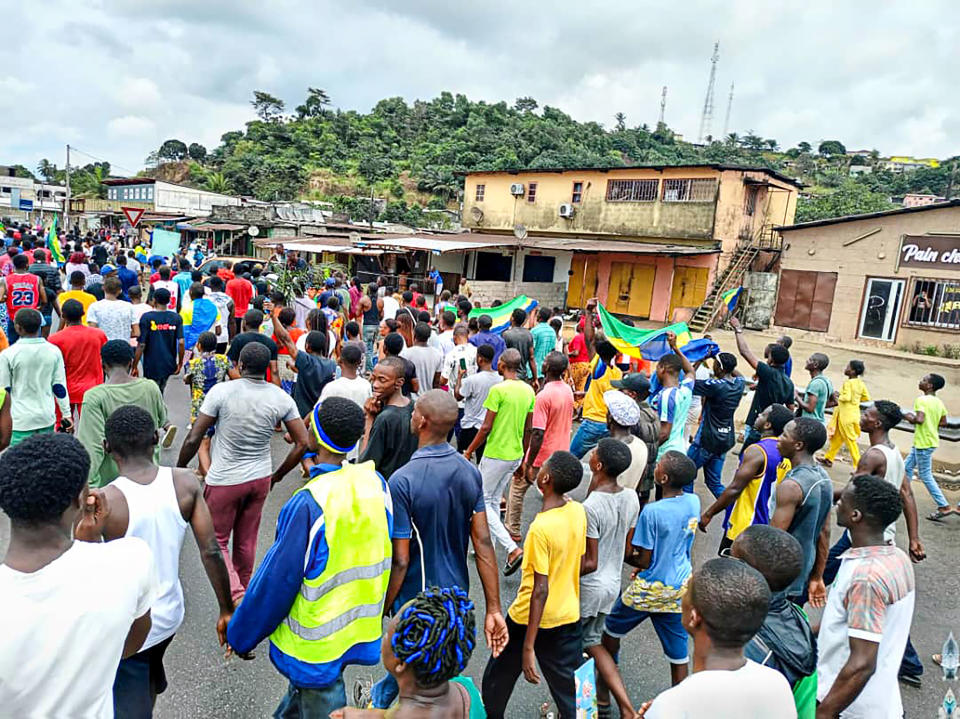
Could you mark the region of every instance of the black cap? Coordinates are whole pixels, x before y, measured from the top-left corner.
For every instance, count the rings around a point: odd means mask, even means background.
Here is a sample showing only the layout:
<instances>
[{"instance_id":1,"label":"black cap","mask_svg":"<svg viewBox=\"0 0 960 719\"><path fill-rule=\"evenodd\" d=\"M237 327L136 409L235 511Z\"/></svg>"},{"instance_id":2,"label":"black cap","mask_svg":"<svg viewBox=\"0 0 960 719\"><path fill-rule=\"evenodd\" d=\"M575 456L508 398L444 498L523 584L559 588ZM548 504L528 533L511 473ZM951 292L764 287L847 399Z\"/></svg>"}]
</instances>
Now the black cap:
<instances>
[{"instance_id":1,"label":"black cap","mask_svg":"<svg viewBox=\"0 0 960 719\"><path fill-rule=\"evenodd\" d=\"M620 380L611 380L611 386L620 389L624 389L642 394L649 393L650 388L650 384L649 380L643 372L638 372L624 375Z\"/></svg>"}]
</instances>

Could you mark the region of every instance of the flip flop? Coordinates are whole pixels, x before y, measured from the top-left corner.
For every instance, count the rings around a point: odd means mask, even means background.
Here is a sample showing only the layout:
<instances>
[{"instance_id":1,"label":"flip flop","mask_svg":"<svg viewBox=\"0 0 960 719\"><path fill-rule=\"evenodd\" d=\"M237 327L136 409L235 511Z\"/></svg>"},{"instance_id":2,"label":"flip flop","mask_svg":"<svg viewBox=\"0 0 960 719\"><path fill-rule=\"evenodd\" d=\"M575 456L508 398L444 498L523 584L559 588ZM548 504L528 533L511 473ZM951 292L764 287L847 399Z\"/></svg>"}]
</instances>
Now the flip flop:
<instances>
[{"instance_id":1,"label":"flip flop","mask_svg":"<svg viewBox=\"0 0 960 719\"><path fill-rule=\"evenodd\" d=\"M521 567L523 558L523 552L521 551L513 561L507 560L503 568L504 576L510 576L516 572Z\"/></svg>"},{"instance_id":2,"label":"flip flop","mask_svg":"<svg viewBox=\"0 0 960 719\"><path fill-rule=\"evenodd\" d=\"M176 435L177 431L177 426L172 424L167 428L162 440L161 445L163 449L169 449L172 445Z\"/></svg>"},{"instance_id":3,"label":"flip flop","mask_svg":"<svg viewBox=\"0 0 960 719\"><path fill-rule=\"evenodd\" d=\"M952 510L942 512L935 510L925 517L927 519L936 522L940 522L946 517L953 513Z\"/></svg>"},{"instance_id":4,"label":"flip flop","mask_svg":"<svg viewBox=\"0 0 960 719\"><path fill-rule=\"evenodd\" d=\"M941 666L942 662L942 654L936 653L931 655L931 659L937 666Z\"/></svg>"}]
</instances>

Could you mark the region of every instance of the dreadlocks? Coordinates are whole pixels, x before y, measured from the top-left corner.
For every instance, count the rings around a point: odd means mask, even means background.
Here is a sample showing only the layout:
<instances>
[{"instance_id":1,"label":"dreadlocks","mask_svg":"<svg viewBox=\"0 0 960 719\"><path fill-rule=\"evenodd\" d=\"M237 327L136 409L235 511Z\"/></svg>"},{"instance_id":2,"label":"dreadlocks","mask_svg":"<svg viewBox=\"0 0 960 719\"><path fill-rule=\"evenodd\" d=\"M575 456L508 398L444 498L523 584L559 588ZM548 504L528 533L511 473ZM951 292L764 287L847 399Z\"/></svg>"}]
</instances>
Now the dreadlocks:
<instances>
[{"instance_id":1,"label":"dreadlocks","mask_svg":"<svg viewBox=\"0 0 960 719\"><path fill-rule=\"evenodd\" d=\"M419 594L401 610L391 642L391 646L397 658L412 668L418 684L425 688L435 687L460 674L466 667L476 643L474 605L465 591L456 586L449 588L432 587Z\"/></svg>"}]
</instances>

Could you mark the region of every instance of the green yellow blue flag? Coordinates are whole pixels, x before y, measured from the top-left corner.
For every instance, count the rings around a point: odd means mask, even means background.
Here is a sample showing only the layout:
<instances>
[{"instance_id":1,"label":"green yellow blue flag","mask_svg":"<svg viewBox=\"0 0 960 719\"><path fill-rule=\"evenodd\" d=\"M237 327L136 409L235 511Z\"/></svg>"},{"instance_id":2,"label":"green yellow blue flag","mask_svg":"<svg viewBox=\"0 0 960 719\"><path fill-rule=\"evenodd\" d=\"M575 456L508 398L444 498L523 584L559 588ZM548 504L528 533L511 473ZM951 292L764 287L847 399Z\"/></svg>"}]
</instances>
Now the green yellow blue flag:
<instances>
[{"instance_id":1,"label":"green yellow blue flag","mask_svg":"<svg viewBox=\"0 0 960 719\"><path fill-rule=\"evenodd\" d=\"M510 326L511 316L514 310L518 308L524 309L529 314L532 310L538 306L537 300L531 299L523 294L506 303L492 308L485 308L487 307L472 309L467 318L479 317L482 315L489 315L492 320L492 332L500 334Z\"/></svg>"},{"instance_id":2,"label":"green yellow blue flag","mask_svg":"<svg viewBox=\"0 0 960 719\"><path fill-rule=\"evenodd\" d=\"M53 260L59 264L65 263L66 259L63 254L57 234L57 215L54 214L53 220L48 232L46 240L47 249L52 253Z\"/></svg>"},{"instance_id":3,"label":"green yellow blue flag","mask_svg":"<svg viewBox=\"0 0 960 719\"><path fill-rule=\"evenodd\" d=\"M721 297L723 304L726 305L728 313L732 314L736 307L743 289L742 285L727 291L722 294Z\"/></svg>"},{"instance_id":4,"label":"green yellow blue flag","mask_svg":"<svg viewBox=\"0 0 960 719\"><path fill-rule=\"evenodd\" d=\"M682 322L655 329L646 329L630 326L619 320L600 305L598 309L602 327L606 338L623 354L640 359L655 361L672 352L667 341L667 332L673 332L677 338L677 346L689 360L693 362L715 355L720 350L715 343L707 339L693 339L686 323Z\"/></svg>"}]
</instances>

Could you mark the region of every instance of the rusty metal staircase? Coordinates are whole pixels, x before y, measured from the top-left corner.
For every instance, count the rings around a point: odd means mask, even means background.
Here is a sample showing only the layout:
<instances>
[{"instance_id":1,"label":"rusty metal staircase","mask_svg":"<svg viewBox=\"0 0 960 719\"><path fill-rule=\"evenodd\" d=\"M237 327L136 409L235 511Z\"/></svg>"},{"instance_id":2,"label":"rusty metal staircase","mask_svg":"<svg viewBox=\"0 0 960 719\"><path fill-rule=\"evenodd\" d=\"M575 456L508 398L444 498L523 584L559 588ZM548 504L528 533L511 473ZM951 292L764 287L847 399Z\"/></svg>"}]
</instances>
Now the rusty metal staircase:
<instances>
[{"instance_id":1,"label":"rusty metal staircase","mask_svg":"<svg viewBox=\"0 0 960 719\"><path fill-rule=\"evenodd\" d=\"M741 286L745 275L761 250L779 250L781 241L779 236L770 225L763 225L753 238L739 242L730 261L714 283L709 294L688 323L689 328L695 332L704 332L713 325L723 306L721 299L722 294L733 288Z\"/></svg>"}]
</instances>

